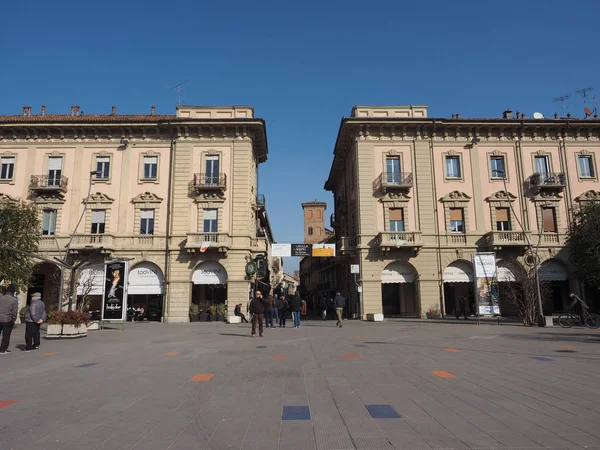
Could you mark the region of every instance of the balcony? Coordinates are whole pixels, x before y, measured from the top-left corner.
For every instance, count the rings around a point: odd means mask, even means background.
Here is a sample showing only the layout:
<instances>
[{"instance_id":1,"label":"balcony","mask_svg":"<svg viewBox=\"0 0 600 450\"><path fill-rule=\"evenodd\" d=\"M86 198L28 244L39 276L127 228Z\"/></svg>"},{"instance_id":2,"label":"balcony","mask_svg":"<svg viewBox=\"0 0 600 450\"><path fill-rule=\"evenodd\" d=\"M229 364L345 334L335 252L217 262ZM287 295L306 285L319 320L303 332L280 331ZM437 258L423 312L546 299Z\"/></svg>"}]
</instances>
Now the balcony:
<instances>
[{"instance_id":1,"label":"balcony","mask_svg":"<svg viewBox=\"0 0 600 450\"><path fill-rule=\"evenodd\" d=\"M47 192L61 192L63 193L67 191L68 178L64 176L33 175L31 175L29 189L36 192L40 193Z\"/></svg>"},{"instance_id":2,"label":"balcony","mask_svg":"<svg viewBox=\"0 0 600 450\"><path fill-rule=\"evenodd\" d=\"M101 253L109 253L114 250L114 236L107 234L78 234L73 237L71 244L71 250L80 253L86 251L93 251L99 248L102 248Z\"/></svg>"},{"instance_id":3,"label":"balcony","mask_svg":"<svg viewBox=\"0 0 600 450\"><path fill-rule=\"evenodd\" d=\"M265 210L266 206L266 199L264 194L258 194L256 198L256 203L258 211L259 210Z\"/></svg>"},{"instance_id":4,"label":"balcony","mask_svg":"<svg viewBox=\"0 0 600 450\"><path fill-rule=\"evenodd\" d=\"M69 240L68 236L43 235L39 237L38 247L39 251L47 251L45 252L54 251L63 251L65 248Z\"/></svg>"},{"instance_id":5,"label":"balcony","mask_svg":"<svg viewBox=\"0 0 600 450\"><path fill-rule=\"evenodd\" d=\"M382 172L374 182L373 187L375 191L380 191L384 194L391 192L402 192L406 193L409 192L413 185L413 176L412 172L400 172L396 173Z\"/></svg>"},{"instance_id":6,"label":"balcony","mask_svg":"<svg viewBox=\"0 0 600 450\"><path fill-rule=\"evenodd\" d=\"M340 237L338 243L337 255L342 256L346 256L354 254L357 247L357 237Z\"/></svg>"},{"instance_id":7,"label":"balcony","mask_svg":"<svg viewBox=\"0 0 600 450\"><path fill-rule=\"evenodd\" d=\"M411 249L417 254L422 246L422 241L421 232L414 232L380 232L377 238L377 243L381 252L386 253L395 248L402 249Z\"/></svg>"},{"instance_id":8,"label":"balcony","mask_svg":"<svg viewBox=\"0 0 600 450\"><path fill-rule=\"evenodd\" d=\"M229 234L223 233L188 233L185 247L187 251L191 253L198 252L205 253L203 252L216 250L222 253L227 253L231 245L230 242L230 238Z\"/></svg>"},{"instance_id":9,"label":"balcony","mask_svg":"<svg viewBox=\"0 0 600 450\"><path fill-rule=\"evenodd\" d=\"M497 250L507 247L524 247L528 246L527 236L528 232L516 231L495 231L487 234L486 239L486 245Z\"/></svg>"},{"instance_id":10,"label":"balcony","mask_svg":"<svg viewBox=\"0 0 600 450\"><path fill-rule=\"evenodd\" d=\"M531 185L536 187L540 190L562 190L566 185L566 177L564 173L560 172L558 173L535 173L530 177L530 181Z\"/></svg>"},{"instance_id":11,"label":"balcony","mask_svg":"<svg viewBox=\"0 0 600 450\"><path fill-rule=\"evenodd\" d=\"M226 191L227 177L225 173L196 173L189 185L189 192L196 195L203 193L218 193L222 195Z\"/></svg>"}]
</instances>

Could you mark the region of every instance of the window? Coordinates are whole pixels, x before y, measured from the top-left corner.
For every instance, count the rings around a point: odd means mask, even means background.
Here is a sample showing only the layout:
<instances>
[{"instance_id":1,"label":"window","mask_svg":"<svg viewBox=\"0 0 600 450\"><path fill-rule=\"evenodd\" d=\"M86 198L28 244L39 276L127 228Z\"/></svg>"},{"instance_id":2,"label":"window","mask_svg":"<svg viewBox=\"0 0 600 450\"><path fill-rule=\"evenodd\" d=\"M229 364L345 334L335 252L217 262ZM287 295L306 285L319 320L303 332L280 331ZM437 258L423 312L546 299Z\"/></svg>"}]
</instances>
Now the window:
<instances>
[{"instance_id":1,"label":"window","mask_svg":"<svg viewBox=\"0 0 600 450\"><path fill-rule=\"evenodd\" d=\"M460 160L459 156L446 156L445 160L446 164L446 178L461 178Z\"/></svg>"},{"instance_id":2,"label":"window","mask_svg":"<svg viewBox=\"0 0 600 450\"><path fill-rule=\"evenodd\" d=\"M56 222L57 210L52 209L48 209L43 211L42 222L42 235L55 235Z\"/></svg>"},{"instance_id":3,"label":"window","mask_svg":"<svg viewBox=\"0 0 600 450\"><path fill-rule=\"evenodd\" d=\"M143 179L149 180L153 180L157 179L157 174L158 156L144 156L143 161L143 166L144 164L143 171L144 169L143 175Z\"/></svg>"},{"instance_id":4,"label":"window","mask_svg":"<svg viewBox=\"0 0 600 450\"><path fill-rule=\"evenodd\" d=\"M62 171L62 157L48 157L48 179L47 186L60 186L61 177Z\"/></svg>"},{"instance_id":5,"label":"window","mask_svg":"<svg viewBox=\"0 0 600 450\"><path fill-rule=\"evenodd\" d=\"M307 210L306 212L306 216L308 219L312 219L313 215L312 214L312 210Z\"/></svg>"},{"instance_id":6,"label":"window","mask_svg":"<svg viewBox=\"0 0 600 450\"><path fill-rule=\"evenodd\" d=\"M219 155L207 155L205 160L206 168L205 179L206 185L218 185L219 181Z\"/></svg>"},{"instance_id":7,"label":"window","mask_svg":"<svg viewBox=\"0 0 600 450\"><path fill-rule=\"evenodd\" d=\"M535 168L535 172L538 173L545 175L549 173L550 172L549 167L549 165L548 156L543 155L541 156L535 156L534 158Z\"/></svg>"},{"instance_id":8,"label":"window","mask_svg":"<svg viewBox=\"0 0 600 450\"><path fill-rule=\"evenodd\" d=\"M504 156L490 156L490 161L491 179L503 179L506 177L505 166Z\"/></svg>"},{"instance_id":9,"label":"window","mask_svg":"<svg viewBox=\"0 0 600 450\"><path fill-rule=\"evenodd\" d=\"M106 156L96 156L96 180L105 180L109 179L110 171L110 157Z\"/></svg>"},{"instance_id":10,"label":"window","mask_svg":"<svg viewBox=\"0 0 600 450\"><path fill-rule=\"evenodd\" d=\"M578 160L579 172L581 178L592 178L595 176L593 167L592 156L582 155L578 156Z\"/></svg>"},{"instance_id":11,"label":"window","mask_svg":"<svg viewBox=\"0 0 600 450\"><path fill-rule=\"evenodd\" d=\"M155 209L141 209L140 233L142 235L154 235L154 219Z\"/></svg>"},{"instance_id":12,"label":"window","mask_svg":"<svg viewBox=\"0 0 600 450\"><path fill-rule=\"evenodd\" d=\"M0 160L0 180L12 180L13 178L14 171L15 157L2 157Z\"/></svg>"},{"instance_id":13,"label":"window","mask_svg":"<svg viewBox=\"0 0 600 450\"><path fill-rule=\"evenodd\" d=\"M91 234L104 234L105 230L105 224L106 210L92 210L91 215Z\"/></svg>"},{"instance_id":14,"label":"window","mask_svg":"<svg viewBox=\"0 0 600 450\"><path fill-rule=\"evenodd\" d=\"M203 231L206 233L218 233L218 209L204 209L203 222Z\"/></svg>"},{"instance_id":15,"label":"window","mask_svg":"<svg viewBox=\"0 0 600 450\"><path fill-rule=\"evenodd\" d=\"M317 233L317 236L321 236L322 235L322 231L321 227L317 227L316 229Z\"/></svg>"},{"instance_id":16,"label":"window","mask_svg":"<svg viewBox=\"0 0 600 450\"><path fill-rule=\"evenodd\" d=\"M543 232L556 232L557 229L556 224L556 219L555 208L549 207L542 207L542 212Z\"/></svg>"},{"instance_id":17,"label":"window","mask_svg":"<svg viewBox=\"0 0 600 450\"><path fill-rule=\"evenodd\" d=\"M463 208L449 208L450 222L450 231L453 233L465 233L464 217L464 213Z\"/></svg>"},{"instance_id":18,"label":"window","mask_svg":"<svg viewBox=\"0 0 600 450\"><path fill-rule=\"evenodd\" d=\"M401 232L405 231L404 225L403 208L398 208L396 209L390 209L389 214L390 228L389 228L391 232Z\"/></svg>"},{"instance_id":19,"label":"window","mask_svg":"<svg viewBox=\"0 0 600 450\"><path fill-rule=\"evenodd\" d=\"M320 210L316 210L315 213L315 218L321 218L322 216L322 211Z\"/></svg>"},{"instance_id":20,"label":"window","mask_svg":"<svg viewBox=\"0 0 600 450\"><path fill-rule=\"evenodd\" d=\"M386 157L386 180L388 184L400 184L400 157Z\"/></svg>"},{"instance_id":21,"label":"window","mask_svg":"<svg viewBox=\"0 0 600 450\"><path fill-rule=\"evenodd\" d=\"M496 208L495 212L496 214L496 231L511 231L510 215L509 208Z\"/></svg>"},{"instance_id":22,"label":"window","mask_svg":"<svg viewBox=\"0 0 600 450\"><path fill-rule=\"evenodd\" d=\"M309 236L312 236L313 234L313 227L308 227L308 228L307 232Z\"/></svg>"}]
</instances>

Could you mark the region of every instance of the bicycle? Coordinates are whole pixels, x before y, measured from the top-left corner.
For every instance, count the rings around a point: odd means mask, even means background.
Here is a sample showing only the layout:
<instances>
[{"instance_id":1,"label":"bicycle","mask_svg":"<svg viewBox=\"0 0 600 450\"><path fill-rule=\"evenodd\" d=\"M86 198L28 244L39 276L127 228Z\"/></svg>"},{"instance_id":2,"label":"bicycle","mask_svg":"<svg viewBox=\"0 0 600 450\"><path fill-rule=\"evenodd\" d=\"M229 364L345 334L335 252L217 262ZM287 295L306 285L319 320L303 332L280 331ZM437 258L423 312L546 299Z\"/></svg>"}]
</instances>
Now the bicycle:
<instances>
[{"instance_id":1,"label":"bicycle","mask_svg":"<svg viewBox=\"0 0 600 450\"><path fill-rule=\"evenodd\" d=\"M588 312L589 307L579 297L574 294L570 296L575 298L569 306L566 314L561 314L558 319L559 325L563 328L570 328L574 326L587 326L588 328L595 329L600 328L600 315ZM580 302L582 306L582 316L579 315L572 312L572 307L578 302Z\"/></svg>"}]
</instances>

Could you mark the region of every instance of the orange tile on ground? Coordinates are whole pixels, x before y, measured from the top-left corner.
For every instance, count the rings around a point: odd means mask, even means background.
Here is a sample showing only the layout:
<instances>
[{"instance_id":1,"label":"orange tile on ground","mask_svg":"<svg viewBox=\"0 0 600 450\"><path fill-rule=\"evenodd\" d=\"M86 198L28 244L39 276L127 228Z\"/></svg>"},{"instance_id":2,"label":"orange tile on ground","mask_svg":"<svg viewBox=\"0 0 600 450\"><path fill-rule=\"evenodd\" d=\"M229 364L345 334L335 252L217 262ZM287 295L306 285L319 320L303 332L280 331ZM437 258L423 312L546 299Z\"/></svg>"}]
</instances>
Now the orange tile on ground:
<instances>
[{"instance_id":1,"label":"orange tile on ground","mask_svg":"<svg viewBox=\"0 0 600 450\"><path fill-rule=\"evenodd\" d=\"M353 336L352 339L362 339L367 338L367 336Z\"/></svg>"},{"instance_id":2,"label":"orange tile on ground","mask_svg":"<svg viewBox=\"0 0 600 450\"><path fill-rule=\"evenodd\" d=\"M456 378L456 376L448 372L444 371L432 371L431 373L439 377L444 378Z\"/></svg>"},{"instance_id":3,"label":"orange tile on ground","mask_svg":"<svg viewBox=\"0 0 600 450\"><path fill-rule=\"evenodd\" d=\"M17 401L0 401L0 409L11 405L17 403Z\"/></svg>"},{"instance_id":4,"label":"orange tile on ground","mask_svg":"<svg viewBox=\"0 0 600 450\"><path fill-rule=\"evenodd\" d=\"M48 353L44 353L40 356L50 356L55 355L59 352L46 352Z\"/></svg>"},{"instance_id":5,"label":"orange tile on ground","mask_svg":"<svg viewBox=\"0 0 600 450\"><path fill-rule=\"evenodd\" d=\"M215 375L213 374L197 374L188 381L193 382L201 382L208 381Z\"/></svg>"},{"instance_id":6,"label":"orange tile on ground","mask_svg":"<svg viewBox=\"0 0 600 450\"><path fill-rule=\"evenodd\" d=\"M174 351L170 352L168 352L163 355L164 356L176 356L180 354L180 352Z\"/></svg>"},{"instance_id":7,"label":"orange tile on ground","mask_svg":"<svg viewBox=\"0 0 600 450\"><path fill-rule=\"evenodd\" d=\"M344 354L344 358L347 359L357 359L358 357L354 354Z\"/></svg>"},{"instance_id":8,"label":"orange tile on ground","mask_svg":"<svg viewBox=\"0 0 600 450\"><path fill-rule=\"evenodd\" d=\"M461 350L453 348L445 348L446 351L456 353L461 352Z\"/></svg>"},{"instance_id":9,"label":"orange tile on ground","mask_svg":"<svg viewBox=\"0 0 600 450\"><path fill-rule=\"evenodd\" d=\"M565 345L561 345L560 348L569 349L575 349L576 347L577 346Z\"/></svg>"},{"instance_id":10,"label":"orange tile on ground","mask_svg":"<svg viewBox=\"0 0 600 450\"><path fill-rule=\"evenodd\" d=\"M288 356L286 355L277 355L272 359L277 360L284 360L288 359Z\"/></svg>"}]
</instances>

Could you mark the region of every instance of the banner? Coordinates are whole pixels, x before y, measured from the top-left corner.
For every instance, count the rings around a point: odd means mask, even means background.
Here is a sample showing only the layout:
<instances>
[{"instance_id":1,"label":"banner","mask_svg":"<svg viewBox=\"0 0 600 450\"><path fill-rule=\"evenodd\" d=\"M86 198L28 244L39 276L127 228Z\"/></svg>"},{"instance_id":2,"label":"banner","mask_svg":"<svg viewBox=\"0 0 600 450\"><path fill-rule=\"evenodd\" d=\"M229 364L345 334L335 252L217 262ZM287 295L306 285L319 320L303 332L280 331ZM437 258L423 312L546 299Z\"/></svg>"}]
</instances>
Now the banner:
<instances>
[{"instance_id":1,"label":"banner","mask_svg":"<svg viewBox=\"0 0 600 450\"><path fill-rule=\"evenodd\" d=\"M312 255L312 244L291 244L291 256L299 257L310 256Z\"/></svg>"},{"instance_id":2,"label":"banner","mask_svg":"<svg viewBox=\"0 0 600 450\"><path fill-rule=\"evenodd\" d=\"M292 249L291 251L292 244L272 244L271 249L273 258L274 257L288 257L292 256Z\"/></svg>"},{"instance_id":3,"label":"banner","mask_svg":"<svg viewBox=\"0 0 600 450\"><path fill-rule=\"evenodd\" d=\"M500 315L499 295L496 260L495 253L476 253L473 257L473 264L475 272L475 292L478 311L479 315Z\"/></svg>"},{"instance_id":4,"label":"banner","mask_svg":"<svg viewBox=\"0 0 600 450\"><path fill-rule=\"evenodd\" d=\"M312 244L312 257L335 257L335 253L336 245L334 244Z\"/></svg>"},{"instance_id":5,"label":"banner","mask_svg":"<svg viewBox=\"0 0 600 450\"><path fill-rule=\"evenodd\" d=\"M106 320L121 321L125 320L125 315L127 296L126 292L127 278L128 273L126 261L113 261L105 263L105 287L103 299L102 314L102 320Z\"/></svg>"}]
</instances>

